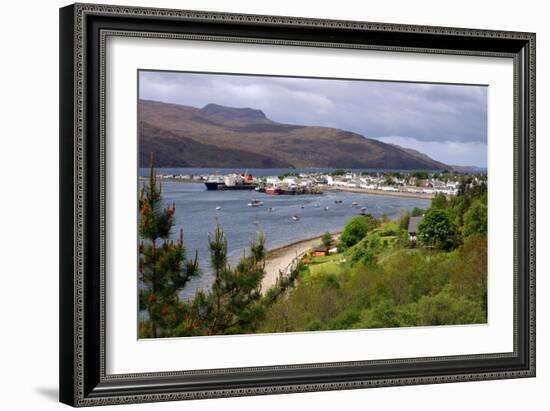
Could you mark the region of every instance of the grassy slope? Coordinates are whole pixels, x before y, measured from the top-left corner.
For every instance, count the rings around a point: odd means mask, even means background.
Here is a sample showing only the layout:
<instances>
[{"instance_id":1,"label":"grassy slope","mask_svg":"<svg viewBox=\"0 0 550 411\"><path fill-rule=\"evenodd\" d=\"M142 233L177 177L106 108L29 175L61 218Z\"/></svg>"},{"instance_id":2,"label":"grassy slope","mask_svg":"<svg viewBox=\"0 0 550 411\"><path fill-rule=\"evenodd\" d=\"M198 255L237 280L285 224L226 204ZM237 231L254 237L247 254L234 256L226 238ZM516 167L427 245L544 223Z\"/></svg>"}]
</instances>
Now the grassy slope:
<instances>
[{"instance_id":1,"label":"grassy slope","mask_svg":"<svg viewBox=\"0 0 550 411\"><path fill-rule=\"evenodd\" d=\"M484 294L475 287L468 288L464 285L472 283L469 273L467 267L471 259L470 254L464 255L458 250L450 252L439 252L408 248L402 240L407 234L399 229L395 222L386 222L372 232L363 240L344 252L324 257L308 257L296 287L290 291L287 297L276 304L269 310L261 330L265 332L388 327L424 325L486 323L486 314L483 305ZM375 248L376 264L365 265L353 263L353 254L369 243L379 244ZM481 241L473 251L468 251L473 256L478 255L480 250L486 250L486 242Z\"/></svg>"}]
</instances>

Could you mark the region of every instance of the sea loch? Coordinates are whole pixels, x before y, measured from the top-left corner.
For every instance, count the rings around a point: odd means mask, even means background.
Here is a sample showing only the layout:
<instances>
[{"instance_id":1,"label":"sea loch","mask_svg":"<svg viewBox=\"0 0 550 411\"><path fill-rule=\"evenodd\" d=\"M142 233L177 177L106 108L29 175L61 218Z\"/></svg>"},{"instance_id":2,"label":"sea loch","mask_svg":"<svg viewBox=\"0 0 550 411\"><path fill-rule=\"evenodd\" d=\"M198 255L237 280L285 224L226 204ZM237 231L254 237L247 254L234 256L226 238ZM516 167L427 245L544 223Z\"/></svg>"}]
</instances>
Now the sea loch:
<instances>
[{"instance_id":1,"label":"sea loch","mask_svg":"<svg viewBox=\"0 0 550 411\"><path fill-rule=\"evenodd\" d=\"M179 227L183 228L187 255L191 259L197 251L202 275L190 281L180 295L184 298L192 297L197 289L210 287L212 280L208 250L208 234L219 223L222 227L228 240L228 254L230 263L235 264L246 251L251 240L261 232L265 233L267 249L273 249L298 241L318 236L328 231L333 232L341 231L348 220L359 213L361 207L366 207L368 213L380 218L384 214L391 218L395 218L405 211L411 211L414 207L429 208L430 200L415 198L405 198L342 192L332 192L319 195L284 196L272 196L252 191L207 191L204 184L175 182L162 182L162 191L163 201L168 205L175 203L176 209L175 215L176 219L175 229L172 234L174 238L178 235ZM249 208L248 204L255 199L261 200L264 205Z\"/></svg>"}]
</instances>

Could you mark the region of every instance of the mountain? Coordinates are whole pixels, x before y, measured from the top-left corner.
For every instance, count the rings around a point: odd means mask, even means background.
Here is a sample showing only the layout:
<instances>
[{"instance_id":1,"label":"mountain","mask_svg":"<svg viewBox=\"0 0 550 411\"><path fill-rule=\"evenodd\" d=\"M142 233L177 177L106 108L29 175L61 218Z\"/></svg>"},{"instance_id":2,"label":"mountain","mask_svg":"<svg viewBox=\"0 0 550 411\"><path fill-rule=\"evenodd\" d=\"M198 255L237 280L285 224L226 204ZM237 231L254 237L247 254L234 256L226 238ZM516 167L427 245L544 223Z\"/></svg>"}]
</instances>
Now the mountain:
<instances>
[{"instance_id":1,"label":"mountain","mask_svg":"<svg viewBox=\"0 0 550 411\"><path fill-rule=\"evenodd\" d=\"M275 160L267 156L233 148L221 148L215 145L206 144L156 127L146 122L140 122L140 167L147 167L149 163L149 153L155 152L155 166L160 167L215 167L226 168L241 167L241 163L250 168L289 168L293 165Z\"/></svg>"},{"instance_id":2,"label":"mountain","mask_svg":"<svg viewBox=\"0 0 550 411\"><path fill-rule=\"evenodd\" d=\"M226 120L232 120L255 123L260 122L269 121L261 110L246 108L238 108L228 107L210 103L205 106L201 109L201 113L211 116L222 118Z\"/></svg>"},{"instance_id":3,"label":"mountain","mask_svg":"<svg viewBox=\"0 0 550 411\"><path fill-rule=\"evenodd\" d=\"M391 143L387 143L393 146L401 149L413 156L419 159L430 161L434 161L428 155L417 150L410 148L408 148L402 147L396 144ZM447 167L446 164L445 167Z\"/></svg>"},{"instance_id":4,"label":"mountain","mask_svg":"<svg viewBox=\"0 0 550 411\"><path fill-rule=\"evenodd\" d=\"M252 108L238 108L209 104L200 109L193 107L140 99L139 108L140 167L147 167L150 152L155 152L157 167L207 167L230 168L361 168L442 170L449 167L418 152L412 153L400 147L364 137L359 134L335 128L284 124L272 121L260 110Z\"/></svg>"}]
</instances>

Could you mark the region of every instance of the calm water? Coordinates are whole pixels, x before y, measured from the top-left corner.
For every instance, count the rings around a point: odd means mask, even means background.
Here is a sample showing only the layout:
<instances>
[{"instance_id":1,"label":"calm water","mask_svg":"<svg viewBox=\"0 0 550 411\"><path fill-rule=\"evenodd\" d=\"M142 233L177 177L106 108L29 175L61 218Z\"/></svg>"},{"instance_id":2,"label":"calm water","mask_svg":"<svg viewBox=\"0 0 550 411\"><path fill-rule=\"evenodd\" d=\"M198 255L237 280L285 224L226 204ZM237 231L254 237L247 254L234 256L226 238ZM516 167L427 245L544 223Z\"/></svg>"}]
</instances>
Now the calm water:
<instances>
[{"instance_id":1,"label":"calm water","mask_svg":"<svg viewBox=\"0 0 550 411\"><path fill-rule=\"evenodd\" d=\"M333 232L340 231L348 220L359 213L359 207L367 206L367 212L378 218L384 213L391 218L396 217L403 211L416 207L427 208L431 200L338 192L319 195L272 196L252 191L206 191L204 184L172 182L162 181L162 195L166 205L176 203L176 224L173 235L175 239L181 226L184 230L184 237L188 256L193 256L196 249L203 275L191 280L182 292L183 299L192 296L198 288L207 288L211 285L212 279L208 251L208 233L212 231L217 222L222 226L228 240L230 262L235 263L247 248L253 238L261 231L266 235L267 248L276 248L300 240L320 235L327 231ZM250 207L246 205L254 198L264 201L264 205L259 207ZM293 221L293 215L300 216L300 221ZM335 204L334 199L341 199L343 203ZM352 202L360 203L358 207L352 207ZM274 211L268 211L271 206ZM219 206L222 210L215 210Z\"/></svg>"}]
</instances>

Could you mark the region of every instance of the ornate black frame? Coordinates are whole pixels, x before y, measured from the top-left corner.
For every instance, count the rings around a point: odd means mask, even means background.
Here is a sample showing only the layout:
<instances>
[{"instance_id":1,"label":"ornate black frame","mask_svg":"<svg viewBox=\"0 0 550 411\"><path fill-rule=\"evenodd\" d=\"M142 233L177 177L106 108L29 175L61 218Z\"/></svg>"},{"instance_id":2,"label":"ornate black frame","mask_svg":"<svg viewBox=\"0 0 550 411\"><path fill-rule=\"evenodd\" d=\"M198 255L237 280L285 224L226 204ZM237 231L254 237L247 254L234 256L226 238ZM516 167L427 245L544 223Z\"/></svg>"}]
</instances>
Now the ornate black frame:
<instances>
[{"instance_id":1,"label":"ornate black frame","mask_svg":"<svg viewBox=\"0 0 550 411\"><path fill-rule=\"evenodd\" d=\"M60 9L60 202L61 206L60 287L60 401L75 406L81 406L311 391L527 377L535 377L535 34L528 33L297 18L82 4L76 4ZM104 189L104 133L105 39L111 35L192 39L324 47L357 48L393 51L475 55L512 58L514 63L514 276L515 280L514 352L463 356L385 360L195 371L181 371L127 375L109 375L105 374L104 237L105 230Z\"/></svg>"}]
</instances>

